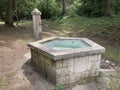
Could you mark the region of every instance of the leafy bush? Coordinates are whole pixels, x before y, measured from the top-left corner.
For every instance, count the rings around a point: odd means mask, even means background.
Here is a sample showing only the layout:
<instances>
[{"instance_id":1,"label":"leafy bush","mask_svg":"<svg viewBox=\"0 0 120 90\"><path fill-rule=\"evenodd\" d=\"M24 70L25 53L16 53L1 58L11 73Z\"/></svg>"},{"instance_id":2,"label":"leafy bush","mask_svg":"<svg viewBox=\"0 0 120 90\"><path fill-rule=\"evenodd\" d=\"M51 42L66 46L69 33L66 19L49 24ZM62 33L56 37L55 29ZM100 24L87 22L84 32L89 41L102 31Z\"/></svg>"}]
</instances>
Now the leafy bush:
<instances>
[{"instance_id":1,"label":"leafy bush","mask_svg":"<svg viewBox=\"0 0 120 90\"><path fill-rule=\"evenodd\" d=\"M14 17L15 19L17 14L18 16L18 18L21 19L26 19L24 20L32 18L31 17L31 12L35 7L35 3L31 1L31 2L28 0L16 0L15 5L15 6L14 10L15 8L14 13Z\"/></svg>"},{"instance_id":2,"label":"leafy bush","mask_svg":"<svg viewBox=\"0 0 120 90\"><path fill-rule=\"evenodd\" d=\"M96 0L98 1L94 0L81 0L81 6L79 6L78 10L78 14L82 16L93 17L98 17L103 16L104 6L104 0Z\"/></svg>"},{"instance_id":3,"label":"leafy bush","mask_svg":"<svg viewBox=\"0 0 120 90\"><path fill-rule=\"evenodd\" d=\"M40 0L37 6L37 7L42 13L42 18L46 18L57 17L55 16L59 15L59 11L58 2L57 4L56 0Z\"/></svg>"}]
</instances>

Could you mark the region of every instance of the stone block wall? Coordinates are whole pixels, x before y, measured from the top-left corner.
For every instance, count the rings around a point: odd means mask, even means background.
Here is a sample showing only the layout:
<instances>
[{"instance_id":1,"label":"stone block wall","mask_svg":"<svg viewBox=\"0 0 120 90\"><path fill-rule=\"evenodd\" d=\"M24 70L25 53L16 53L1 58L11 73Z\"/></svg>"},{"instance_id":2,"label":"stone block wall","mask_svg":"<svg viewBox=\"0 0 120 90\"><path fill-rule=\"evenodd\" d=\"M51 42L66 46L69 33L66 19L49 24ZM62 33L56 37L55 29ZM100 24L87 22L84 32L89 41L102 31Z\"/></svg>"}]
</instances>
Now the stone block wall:
<instances>
[{"instance_id":1,"label":"stone block wall","mask_svg":"<svg viewBox=\"0 0 120 90\"><path fill-rule=\"evenodd\" d=\"M39 52L36 50L31 49L31 53L32 57L31 59L34 64L35 67L37 71L43 75L55 84L61 84L59 83L66 84L73 83L81 79L89 77L98 75L99 71L100 62L101 58L101 54L97 54L81 57L76 57L64 60L56 60L56 61L51 59L48 57L44 55L42 55L42 52Z\"/></svg>"}]
</instances>

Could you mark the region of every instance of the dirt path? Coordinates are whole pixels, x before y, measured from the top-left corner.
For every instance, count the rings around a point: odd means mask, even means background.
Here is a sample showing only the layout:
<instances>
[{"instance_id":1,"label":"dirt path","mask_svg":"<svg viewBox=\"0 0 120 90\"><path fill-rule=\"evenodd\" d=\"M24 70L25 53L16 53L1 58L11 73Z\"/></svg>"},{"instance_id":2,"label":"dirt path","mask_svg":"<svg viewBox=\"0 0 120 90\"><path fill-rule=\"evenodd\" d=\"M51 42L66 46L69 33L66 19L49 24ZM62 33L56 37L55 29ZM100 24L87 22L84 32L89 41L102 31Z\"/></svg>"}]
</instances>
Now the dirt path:
<instances>
[{"instance_id":1,"label":"dirt path","mask_svg":"<svg viewBox=\"0 0 120 90\"><path fill-rule=\"evenodd\" d=\"M18 62L22 60L23 60L23 55L27 52L29 51L27 45L27 41L31 40L30 39L29 37L31 37L31 35L29 32L28 35L24 35L27 34L24 32L27 32L23 30L26 28L21 27L23 28L9 28L9 29L2 26L0 28L0 88L6 88L9 84L9 82L11 78L16 72L17 71L16 66L19 66L19 63Z\"/></svg>"},{"instance_id":2,"label":"dirt path","mask_svg":"<svg viewBox=\"0 0 120 90\"><path fill-rule=\"evenodd\" d=\"M27 47L27 43L31 41L35 41L33 39L32 31L32 27L30 26L26 27L12 28L5 28L4 26L0 26L0 90L6 90L7 88L11 90L36 90L36 88L40 88L41 86L41 90L49 90L48 88L52 86L46 81L42 78L40 78L40 76L32 70L31 66L24 64L29 61L27 57L26 59L24 55L29 52L29 48ZM55 36L57 32L53 33L52 33L45 31L43 34L44 38L46 37ZM39 82L40 81L42 82ZM53 86L54 88L54 85Z\"/></svg>"},{"instance_id":3,"label":"dirt path","mask_svg":"<svg viewBox=\"0 0 120 90\"><path fill-rule=\"evenodd\" d=\"M11 72L9 71L13 70L14 64L21 59L26 52L28 52L27 43L28 40L29 42L29 38L26 38L30 36L30 33L27 34L29 35L22 34L26 31L23 31L23 28L17 28L19 29L15 28L17 29L11 28L6 30L6 28L2 27L4 28L0 29L0 76L2 76L7 72ZM18 33L17 31L18 29Z\"/></svg>"}]
</instances>

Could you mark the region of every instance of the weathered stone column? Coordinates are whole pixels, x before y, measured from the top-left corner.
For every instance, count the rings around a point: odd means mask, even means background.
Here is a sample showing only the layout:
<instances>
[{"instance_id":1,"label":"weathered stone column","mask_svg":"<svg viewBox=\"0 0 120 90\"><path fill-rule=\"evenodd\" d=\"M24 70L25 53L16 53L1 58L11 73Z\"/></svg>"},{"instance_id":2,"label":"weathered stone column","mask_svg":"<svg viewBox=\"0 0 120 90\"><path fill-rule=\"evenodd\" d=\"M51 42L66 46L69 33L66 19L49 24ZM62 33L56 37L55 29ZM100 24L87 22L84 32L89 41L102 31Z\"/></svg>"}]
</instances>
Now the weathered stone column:
<instances>
[{"instance_id":1,"label":"weathered stone column","mask_svg":"<svg viewBox=\"0 0 120 90\"><path fill-rule=\"evenodd\" d=\"M36 7L31 13L33 17L33 28L34 36L35 40L39 40L42 39L42 30L41 17L41 13Z\"/></svg>"}]
</instances>

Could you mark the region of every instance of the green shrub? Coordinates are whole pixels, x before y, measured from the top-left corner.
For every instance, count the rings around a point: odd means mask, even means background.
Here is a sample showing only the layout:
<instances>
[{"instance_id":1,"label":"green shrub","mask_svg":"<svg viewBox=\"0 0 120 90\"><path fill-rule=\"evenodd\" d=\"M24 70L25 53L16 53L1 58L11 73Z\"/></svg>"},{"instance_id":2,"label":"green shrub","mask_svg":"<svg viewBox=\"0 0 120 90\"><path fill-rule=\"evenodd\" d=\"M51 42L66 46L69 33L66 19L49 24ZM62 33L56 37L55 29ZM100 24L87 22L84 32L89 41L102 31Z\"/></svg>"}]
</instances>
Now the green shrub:
<instances>
[{"instance_id":1,"label":"green shrub","mask_svg":"<svg viewBox=\"0 0 120 90\"><path fill-rule=\"evenodd\" d=\"M37 7L42 13L42 18L46 18L57 17L58 16L60 12L59 11L58 2L57 4L56 0L40 0L37 6Z\"/></svg>"},{"instance_id":2,"label":"green shrub","mask_svg":"<svg viewBox=\"0 0 120 90\"><path fill-rule=\"evenodd\" d=\"M61 84L57 86L56 90L64 90L64 84Z\"/></svg>"},{"instance_id":3,"label":"green shrub","mask_svg":"<svg viewBox=\"0 0 120 90\"><path fill-rule=\"evenodd\" d=\"M104 6L104 0L99 0L101 1L97 0L98 1L94 0L81 0L81 6L79 6L78 10L78 14L82 16L93 17L98 17L103 16Z\"/></svg>"}]
</instances>

